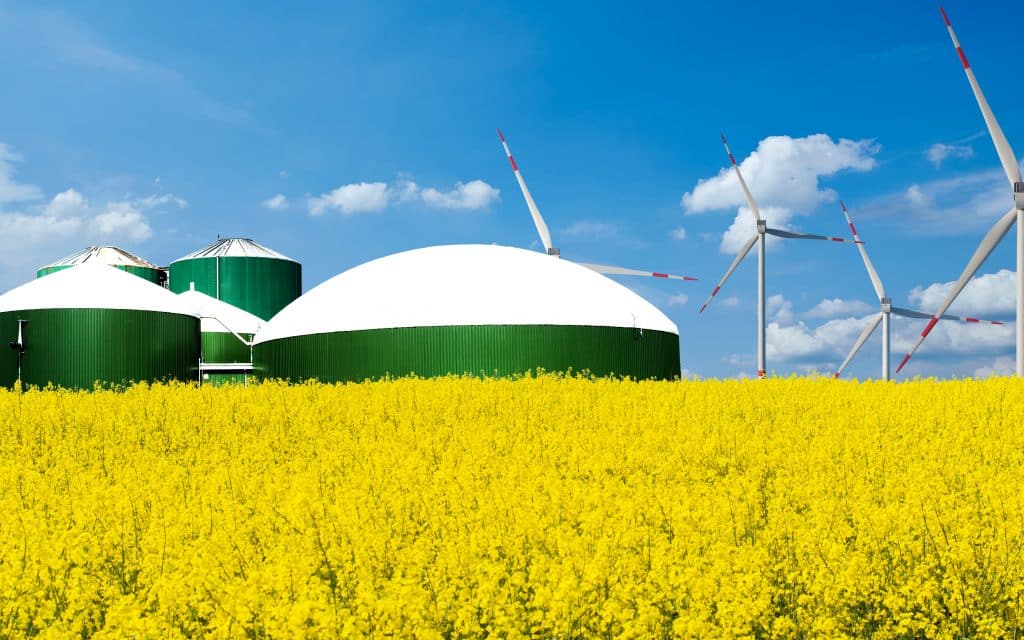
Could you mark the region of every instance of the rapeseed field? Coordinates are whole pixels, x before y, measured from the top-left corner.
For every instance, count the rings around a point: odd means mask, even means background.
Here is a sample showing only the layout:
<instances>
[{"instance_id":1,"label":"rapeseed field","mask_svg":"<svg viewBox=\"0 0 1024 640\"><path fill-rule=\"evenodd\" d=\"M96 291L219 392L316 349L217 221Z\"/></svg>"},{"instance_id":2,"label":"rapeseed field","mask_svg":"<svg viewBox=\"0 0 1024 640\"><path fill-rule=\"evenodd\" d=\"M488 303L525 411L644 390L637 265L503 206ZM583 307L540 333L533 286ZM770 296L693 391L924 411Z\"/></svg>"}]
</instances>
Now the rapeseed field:
<instances>
[{"instance_id":1,"label":"rapeseed field","mask_svg":"<svg viewBox=\"0 0 1024 640\"><path fill-rule=\"evenodd\" d=\"M1024 621L1024 382L1012 379L863 384L806 378L739 381L630 382L543 376L518 380L412 379L362 384L199 388L183 385L141 385L122 391L0 393L0 637L77 638L469 638L989 638L1020 637Z\"/></svg>"}]
</instances>

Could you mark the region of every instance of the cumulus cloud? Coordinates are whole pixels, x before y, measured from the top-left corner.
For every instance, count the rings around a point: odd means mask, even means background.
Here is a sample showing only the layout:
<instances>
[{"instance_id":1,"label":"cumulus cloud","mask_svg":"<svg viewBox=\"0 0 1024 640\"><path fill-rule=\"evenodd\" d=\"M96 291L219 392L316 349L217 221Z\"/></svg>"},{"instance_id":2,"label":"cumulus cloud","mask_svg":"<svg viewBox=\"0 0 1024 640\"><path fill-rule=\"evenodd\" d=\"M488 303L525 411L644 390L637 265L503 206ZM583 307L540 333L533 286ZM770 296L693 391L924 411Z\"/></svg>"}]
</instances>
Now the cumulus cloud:
<instances>
[{"instance_id":1,"label":"cumulus cloud","mask_svg":"<svg viewBox=\"0 0 1024 640\"><path fill-rule=\"evenodd\" d=\"M133 200L134 205L141 208L146 209L160 208L169 204L173 204L180 208L184 208L188 206L187 201L180 197L170 193L166 193L157 195L156 194L150 195Z\"/></svg>"},{"instance_id":2,"label":"cumulus cloud","mask_svg":"<svg viewBox=\"0 0 1024 640\"><path fill-rule=\"evenodd\" d=\"M723 299L719 304L724 307L737 307L739 304L739 298L735 296L730 296Z\"/></svg>"},{"instance_id":3,"label":"cumulus cloud","mask_svg":"<svg viewBox=\"0 0 1024 640\"><path fill-rule=\"evenodd\" d=\"M821 179L847 170L868 171L877 167L875 156L881 148L873 141L841 139L836 141L823 133L800 138L774 136L763 139L755 150L740 163L741 171L765 218L775 227L783 227L793 216L809 214L820 204L837 200L834 190L820 186ZM681 205L685 213L690 214L746 207L746 200L733 170L726 166L715 176L699 180L693 189L682 196ZM750 212L739 210L733 224L723 237L721 251L733 254L754 230Z\"/></svg>"},{"instance_id":4,"label":"cumulus cloud","mask_svg":"<svg viewBox=\"0 0 1024 640\"><path fill-rule=\"evenodd\" d=\"M441 208L471 210L485 208L498 199L500 191L482 180L474 180L467 183L457 183L454 189L444 192L431 188L423 189L422 198L424 202L431 206Z\"/></svg>"},{"instance_id":5,"label":"cumulus cloud","mask_svg":"<svg viewBox=\"0 0 1024 640\"><path fill-rule=\"evenodd\" d=\"M118 202L110 204L100 213L91 220L91 230L99 237L106 239L125 239L135 242L142 242L152 236L152 230L142 212L131 203L127 202Z\"/></svg>"},{"instance_id":6,"label":"cumulus cloud","mask_svg":"<svg viewBox=\"0 0 1024 640\"><path fill-rule=\"evenodd\" d=\"M676 240L685 240L687 237L687 230L683 227L678 227L671 232L671 237Z\"/></svg>"},{"instance_id":7,"label":"cumulus cloud","mask_svg":"<svg viewBox=\"0 0 1024 640\"><path fill-rule=\"evenodd\" d=\"M482 180L474 180L465 183L459 182L450 190L442 191L435 188L422 188L411 180L404 178L390 184L383 182L365 182L346 184L320 196L308 198L308 210L313 215L320 215L331 209L338 211L343 215L381 211L387 207L419 200L432 208L455 210L481 210L498 200L500 191Z\"/></svg>"},{"instance_id":8,"label":"cumulus cloud","mask_svg":"<svg viewBox=\"0 0 1024 640\"><path fill-rule=\"evenodd\" d=\"M872 307L863 301L855 300L846 300L840 298L824 299L804 314L808 318L828 318L845 315L860 315L871 311Z\"/></svg>"},{"instance_id":9,"label":"cumulus cloud","mask_svg":"<svg viewBox=\"0 0 1024 640\"><path fill-rule=\"evenodd\" d=\"M950 309L952 313L977 317L996 316L1014 313L1016 296L1016 272L1004 269L997 272L977 276L969 282L954 302ZM909 293L909 299L916 307L929 313L936 311L954 287L955 281L915 286Z\"/></svg>"},{"instance_id":10,"label":"cumulus cloud","mask_svg":"<svg viewBox=\"0 0 1024 640\"><path fill-rule=\"evenodd\" d=\"M1007 376L1012 375L1015 371L1015 357L1002 356L997 358L989 364L975 369L973 377L978 378L986 378L994 376Z\"/></svg>"},{"instance_id":11,"label":"cumulus cloud","mask_svg":"<svg viewBox=\"0 0 1024 640\"><path fill-rule=\"evenodd\" d=\"M261 204L264 208L272 210L281 210L286 209L289 205L287 198L282 194L277 194L272 197L261 202Z\"/></svg>"},{"instance_id":12,"label":"cumulus cloud","mask_svg":"<svg viewBox=\"0 0 1024 640\"><path fill-rule=\"evenodd\" d=\"M578 221L569 227L562 230L560 236L582 240L601 240L615 237L618 233L618 229L613 225L608 223L596 221Z\"/></svg>"},{"instance_id":13,"label":"cumulus cloud","mask_svg":"<svg viewBox=\"0 0 1024 640\"><path fill-rule=\"evenodd\" d=\"M936 169L940 168L943 161L949 158L970 158L974 156L974 151L972 147L968 145L962 145L937 143L932 145L925 153L926 158L936 167Z\"/></svg>"},{"instance_id":14,"label":"cumulus cloud","mask_svg":"<svg viewBox=\"0 0 1024 640\"><path fill-rule=\"evenodd\" d=\"M688 295L684 293L672 295L667 298L666 303L669 306L681 306L686 304L689 299Z\"/></svg>"},{"instance_id":15,"label":"cumulus cloud","mask_svg":"<svg viewBox=\"0 0 1024 640\"><path fill-rule=\"evenodd\" d=\"M82 194L72 188L58 194L44 207L42 212L44 216L56 218L68 218L85 214L88 210L88 206L86 201Z\"/></svg>"},{"instance_id":16,"label":"cumulus cloud","mask_svg":"<svg viewBox=\"0 0 1024 640\"><path fill-rule=\"evenodd\" d=\"M37 186L18 183L14 177L15 172L14 164L23 161L22 157L6 144L0 142L0 203L11 203L42 199L42 193Z\"/></svg>"},{"instance_id":17,"label":"cumulus cloud","mask_svg":"<svg viewBox=\"0 0 1024 640\"><path fill-rule=\"evenodd\" d=\"M789 325L793 323L795 319L792 303L781 294L777 294L768 297L766 301L766 313L768 318L773 320L780 325Z\"/></svg>"}]
</instances>

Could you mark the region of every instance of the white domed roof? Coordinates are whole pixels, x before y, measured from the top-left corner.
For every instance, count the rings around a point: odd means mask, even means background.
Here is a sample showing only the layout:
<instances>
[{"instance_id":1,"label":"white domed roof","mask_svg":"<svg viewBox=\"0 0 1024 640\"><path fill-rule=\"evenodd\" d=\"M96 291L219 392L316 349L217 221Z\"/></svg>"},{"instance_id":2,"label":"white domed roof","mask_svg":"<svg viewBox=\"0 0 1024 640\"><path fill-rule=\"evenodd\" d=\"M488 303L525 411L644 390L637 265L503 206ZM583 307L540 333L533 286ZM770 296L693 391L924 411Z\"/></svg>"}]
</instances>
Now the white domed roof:
<instances>
[{"instance_id":1,"label":"white domed roof","mask_svg":"<svg viewBox=\"0 0 1024 640\"><path fill-rule=\"evenodd\" d=\"M256 343L292 336L369 329L429 326L492 325L556 325L634 327L678 334L677 326L654 306L625 287L593 271L569 261L521 249L491 245L451 245L417 249L380 258L347 270L310 290L279 312L255 337Z\"/></svg>"},{"instance_id":2,"label":"white domed roof","mask_svg":"<svg viewBox=\"0 0 1024 640\"><path fill-rule=\"evenodd\" d=\"M100 308L155 311L188 315L195 315L183 305L176 295L161 287L137 276L94 260L34 280L11 290L0 296L0 311L44 309Z\"/></svg>"},{"instance_id":3,"label":"white domed roof","mask_svg":"<svg viewBox=\"0 0 1024 640\"><path fill-rule=\"evenodd\" d=\"M255 334L264 323L263 319L235 306L193 289L178 294L178 298L189 308L193 315L201 316L201 333L222 333Z\"/></svg>"},{"instance_id":4,"label":"white domed roof","mask_svg":"<svg viewBox=\"0 0 1024 640\"><path fill-rule=\"evenodd\" d=\"M98 261L110 265L144 267L154 269L160 268L146 260L117 247L111 246L90 246L44 266L41 269L79 265L91 261Z\"/></svg>"},{"instance_id":5,"label":"white domed roof","mask_svg":"<svg viewBox=\"0 0 1024 640\"><path fill-rule=\"evenodd\" d=\"M179 261L200 258L231 257L267 258L297 262L282 254L246 238L223 238L203 248L190 253L175 261Z\"/></svg>"}]
</instances>

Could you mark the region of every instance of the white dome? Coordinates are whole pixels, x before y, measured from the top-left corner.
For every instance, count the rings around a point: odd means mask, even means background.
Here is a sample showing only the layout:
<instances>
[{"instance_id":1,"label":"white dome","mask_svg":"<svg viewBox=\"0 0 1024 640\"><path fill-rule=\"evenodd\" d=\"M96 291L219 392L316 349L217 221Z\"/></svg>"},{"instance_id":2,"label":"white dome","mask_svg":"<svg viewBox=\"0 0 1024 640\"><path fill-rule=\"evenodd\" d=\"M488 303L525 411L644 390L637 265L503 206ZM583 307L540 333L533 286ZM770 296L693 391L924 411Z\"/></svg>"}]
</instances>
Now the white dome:
<instances>
[{"instance_id":1,"label":"white dome","mask_svg":"<svg viewBox=\"0 0 1024 640\"><path fill-rule=\"evenodd\" d=\"M527 250L493 245L451 245L417 249L380 258L352 268L315 287L279 312L255 337L255 343L299 335L400 327L481 325L539 325L632 327L678 334L677 326L650 303L620 284L573 262Z\"/></svg>"},{"instance_id":2,"label":"white dome","mask_svg":"<svg viewBox=\"0 0 1024 640\"><path fill-rule=\"evenodd\" d=\"M45 309L98 308L155 311L195 316L172 292L137 276L95 260L91 260L79 265L58 271L15 288L0 296L0 312Z\"/></svg>"},{"instance_id":3,"label":"white dome","mask_svg":"<svg viewBox=\"0 0 1024 640\"><path fill-rule=\"evenodd\" d=\"M191 313L201 317L201 333L222 333L255 334L264 323L263 319L235 306L195 290L190 290L180 293L177 297L189 308Z\"/></svg>"}]
</instances>

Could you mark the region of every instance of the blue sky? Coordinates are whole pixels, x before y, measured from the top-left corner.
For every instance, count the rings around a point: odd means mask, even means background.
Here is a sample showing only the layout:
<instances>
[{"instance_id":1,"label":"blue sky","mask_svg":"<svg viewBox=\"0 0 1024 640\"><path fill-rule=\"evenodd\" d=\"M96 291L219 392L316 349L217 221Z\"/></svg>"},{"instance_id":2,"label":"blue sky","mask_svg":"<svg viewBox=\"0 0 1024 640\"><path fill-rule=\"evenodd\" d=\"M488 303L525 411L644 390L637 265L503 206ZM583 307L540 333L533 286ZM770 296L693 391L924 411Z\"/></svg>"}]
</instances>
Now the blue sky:
<instances>
[{"instance_id":1,"label":"blue sky","mask_svg":"<svg viewBox=\"0 0 1024 640\"><path fill-rule=\"evenodd\" d=\"M696 311L734 257L730 225L752 223L727 179L714 180L728 163L717 134L724 130L770 223L806 232L847 235L836 197L843 197L895 304L933 312L942 298L941 285L956 279L984 232L1009 206L1009 189L935 4L929 3L748 3L640 6L617 3L302 3L85 3L0 3L0 71L8 96L0 106L0 287L30 280L37 267L87 244L114 243L162 265L225 234L250 237L303 262L306 289L368 259L423 245L478 242L537 248L536 233L494 131L501 126L564 257L698 276L696 283L619 279L665 311L680 327L683 368L704 377L753 374L755 260L747 259L703 316ZM853 246L789 241L769 247L769 368L777 373L833 370L879 305ZM1001 2L952 2L945 7L1010 143L1024 149L1023 86L1013 78L1021 54ZM912 375L970 376L1008 370L1013 351L1013 327L940 326L904 371ZM966 314L1012 321L1013 235L990 258L958 307ZM878 375L878 339L865 347L847 371L851 377ZM923 325L896 317L894 365Z\"/></svg>"}]
</instances>

